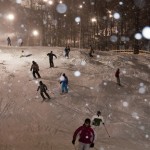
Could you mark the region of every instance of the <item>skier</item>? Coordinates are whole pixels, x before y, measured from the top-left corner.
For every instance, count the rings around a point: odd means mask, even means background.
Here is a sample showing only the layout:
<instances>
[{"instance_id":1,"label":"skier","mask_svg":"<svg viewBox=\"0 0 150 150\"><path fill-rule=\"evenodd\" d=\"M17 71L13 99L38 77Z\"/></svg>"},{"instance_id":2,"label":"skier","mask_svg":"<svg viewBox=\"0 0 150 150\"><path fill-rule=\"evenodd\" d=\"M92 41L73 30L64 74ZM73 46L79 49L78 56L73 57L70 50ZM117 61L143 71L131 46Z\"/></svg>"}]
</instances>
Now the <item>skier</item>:
<instances>
[{"instance_id":1,"label":"skier","mask_svg":"<svg viewBox=\"0 0 150 150\"><path fill-rule=\"evenodd\" d=\"M92 47L92 45L90 45L90 49L89 56L92 57L94 56L92 55L94 52L94 51Z\"/></svg>"},{"instance_id":2,"label":"skier","mask_svg":"<svg viewBox=\"0 0 150 150\"><path fill-rule=\"evenodd\" d=\"M66 84L68 87L68 78L65 73L63 73L64 79L65 77Z\"/></svg>"},{"instance_id":3,"label":"skier","mask_svg":"<svg viewBox=\"0 0 150 150\"><path fill-rule=\"evenodd\" d=\"M97 115L94 115L91 120L92 124L92 125L96 126L100 126L101 121L102 122L104 126L104 120L102 116L101 117L101 112L99 111L97 111Z\"/></svg>"},{"instance_id":4,"label":"skier","mask_svg":"<svg viewBox=\"0 0 150 150\"><path fill-rule=\"evenodd\" d=\"M72 143L74 146L76 139L77 135L79 135L79 146L78 150L89 150L90 147L94 147L94 143L95 135L93 130L90 126L91 121L88 117L87 120L86 118L84 124L77 129L76 130L74 133Z\"/></svg>"},{"instance_id":5,"label":"skier","mask_svg":"<svg viewBox=\"0 0 150 150\"><path fill-rule=\"evenodd\" d=\"M35 74L37 74L38 78L42 78L41 77L39 73L39 68L38 64L34 61L32 61L32 65L30 71L34 70L33 71L32 73L34 78L36 78Z\"/></svg>"},{"instance_id":6,"label":"skier","mask_svg":"<svg viewBox=\"0 0 150 150\"><path fill-rule=\"evenodd\" d=\"M7 38L8 46L11 46L11 41L10 37Z\"/></svg>"},{"instance_id":7,"label":"skier","mask_svg":"<svg viewBox=\"0 0 150 150\"><path fill-rule=\"evenodd\" d=\"M53 58L54 55L56 59L57 57L54 53L53 55L53 51L51 51L51 52L46 55L49 56L50 69L52 67L54 67Z\"/></svg>"},{"instance_id":8,"label":"skier","mask_svg":"<svg viewBox=\"0 0 150 150\"><path fill-rule=\"evenodd\" d=\"M115 76L117 80L117 84L120 86L121 86L120 81L120 69L118 68L115 74Z\"/></svg>"},{"instance_id":9,"label":"skier","mask_svg":"<svg viewBox=\"0 0 150 150\"><path fill-rule=\"evenodd\" d=\"M63 73L60 77L61 90L62 94L64 93L68 93L68 87L67 89L68 80L67 76L64 74Z\"/></svg>"},{"instance_id":10,"label":"skier","mask_svg":"<svg viewBox=\"0 0 150 150\"><path fill-rule=\"evenodd\" d=\"M45 93L45 95L49 98L47 99L51 99L49 95L46 91L48 90L46 85L41 81L40 80L39 85L37 91L40 89L40 93L43 99L43 101L46 99L43 93Z\"/></svg>"},{"instance_id":11,"label":"skier","mask_svg":"<svg viewBox=\"0 0 150 150\"><path fill-rule=\"evenodd\" d=\"M69 58L70 47L68 46L67 48L66 57Z\"/></svg>"}]
</instances>

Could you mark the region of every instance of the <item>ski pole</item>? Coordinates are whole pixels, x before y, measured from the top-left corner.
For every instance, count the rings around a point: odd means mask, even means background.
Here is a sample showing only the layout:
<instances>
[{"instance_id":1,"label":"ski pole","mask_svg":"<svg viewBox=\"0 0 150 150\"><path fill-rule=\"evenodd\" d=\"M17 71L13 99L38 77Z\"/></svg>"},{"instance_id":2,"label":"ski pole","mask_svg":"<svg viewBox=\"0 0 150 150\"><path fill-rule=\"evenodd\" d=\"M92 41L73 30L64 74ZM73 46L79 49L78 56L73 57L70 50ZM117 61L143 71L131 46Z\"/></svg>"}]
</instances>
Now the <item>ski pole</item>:
<instances>
[{"instance_id":1,"label":"ski pole","mask_svg":"<svg viewBox=\"0 0 150 150\"><path fill-rule=\"evenodd\" d=\"M106 124L103 124L106 131L109 137L110 137L110 136L105 125Z\"/></svg>"}]
</instances>

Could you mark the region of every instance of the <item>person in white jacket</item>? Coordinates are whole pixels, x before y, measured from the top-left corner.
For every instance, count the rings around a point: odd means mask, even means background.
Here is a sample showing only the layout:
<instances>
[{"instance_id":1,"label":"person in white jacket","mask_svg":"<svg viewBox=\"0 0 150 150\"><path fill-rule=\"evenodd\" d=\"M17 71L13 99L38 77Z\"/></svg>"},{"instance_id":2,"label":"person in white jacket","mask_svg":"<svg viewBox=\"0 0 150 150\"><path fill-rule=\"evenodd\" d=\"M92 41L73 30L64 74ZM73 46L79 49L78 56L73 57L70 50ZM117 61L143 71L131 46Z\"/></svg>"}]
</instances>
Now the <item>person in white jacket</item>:
<instances>
[{"instance_id":1,"label":"person in white jacket","mask_svg":"<svg viewBox=\"0 0 150 150\"><path fill-rule=\"evenodd\" d=\"M100 111L97 111L97 115L94 115L91 120L92 121L92 125L96 126L100 126L101 122L104 126L104 120L102 116Z\"/></svg>"}]
</instances>

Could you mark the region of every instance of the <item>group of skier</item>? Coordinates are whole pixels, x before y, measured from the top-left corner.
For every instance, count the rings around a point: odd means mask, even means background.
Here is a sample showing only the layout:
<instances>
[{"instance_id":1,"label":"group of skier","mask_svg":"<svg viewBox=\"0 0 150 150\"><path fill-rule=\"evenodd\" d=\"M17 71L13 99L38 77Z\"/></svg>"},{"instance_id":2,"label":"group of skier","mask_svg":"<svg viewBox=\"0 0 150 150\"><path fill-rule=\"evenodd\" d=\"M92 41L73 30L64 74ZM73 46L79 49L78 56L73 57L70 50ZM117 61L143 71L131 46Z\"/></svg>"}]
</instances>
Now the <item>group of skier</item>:
<instances>
[{"instance_id":1,"label":"group of skier","mask_svg":"<svg viewBox=\"0 0 150 150\"><path fill-rule=\"evenodd\" d=\"M59 79L61 86L61 94L68 93L68 78L65 73L62 73ZM41 76L39 72L39 65L36 63L38 62L32 61L32 64L30 70L31 72L32 70L32 74L34 79L41 78ZM48 93L46 92L48 89L46 85L41 81L39 81L39 85L37 91L41 90L40 91L40 95L42 96L44 102L45 98L46 99L44 95L46 95L49 100L50 98L50 97ZM46 55L50 58L49 59L50 68L53 68L54 66L53 57L57 58L57 57L54 53L53 55L53 51L52 51ZM67 55L68 57L68 54Z\"/></svg>"},{"instance_id":2,"label":"group of skier","mask_svg":"<svg viewBox=\"0 0 150 150\"><path fill-rule=\"evenodd\" d=\"M76 129L73 135L72 143L74 146L78 135L79 135L79 143L78 150L90 150L88 149L94 147L94 142L96 138L96 128L100 126L101 122L105 128L107 132L108 134L108 132L105 126L104 120L102 116L100 111L98 111L96 115L94 115L91 119L87 118L85 120L83 125ZM60 76L59 80L61 85L61 90L62 94L64 93L68 93L68 78L65 73L62 73ZM46 95L48 99L52 99L51 98L47 92L48 89L46 85L41 81L39 81L39 85L37 89L38 92L40 89L40 94L43 99L43 101L46 99L45 96ZM33 71L32 73L34 78L42 78L41 77L39 73L39 68L38 64L34 61L32 61L31 69L29 70ZM46 55L49 57L50 68L54 67L53 58L54 57L58 58L57 57L51 50L51 52ZM120 73L120 69L118 68L115 74L115 76L117 80L117 84L120 85L120 79L119 75ZM69 57L69 55L70 54L66 53L65 57ZM92 47L90 48L92 49L91 52L92 52L91 55L92 55L93 51ZM65 50L67 48L66 46ZM92 56L90 56L90 57L94 57ZM37 74L37 77L36 76Z\"/></svg>"},{"instance_id":3,"label":"group of skier","mask_svg":"<svg viewBox=\"0 0 150 150\"><path fill-rule=\"evenodd\" d=\"M76 129L73 135L72 143L74 146L78 135L79 137L79 141L78 150L89 150L89 148L93 148L94 146L95 137L96 135L95 128L99 127L101 123L102 123L105 128L106 129L104 121L103 117L102 116L100 111L97 111L97 115L95 115L91 118L93 119L86 118L83 125ZM106 130L107 132L108 134L108 131Z\"/></svg>"}]
</instances>

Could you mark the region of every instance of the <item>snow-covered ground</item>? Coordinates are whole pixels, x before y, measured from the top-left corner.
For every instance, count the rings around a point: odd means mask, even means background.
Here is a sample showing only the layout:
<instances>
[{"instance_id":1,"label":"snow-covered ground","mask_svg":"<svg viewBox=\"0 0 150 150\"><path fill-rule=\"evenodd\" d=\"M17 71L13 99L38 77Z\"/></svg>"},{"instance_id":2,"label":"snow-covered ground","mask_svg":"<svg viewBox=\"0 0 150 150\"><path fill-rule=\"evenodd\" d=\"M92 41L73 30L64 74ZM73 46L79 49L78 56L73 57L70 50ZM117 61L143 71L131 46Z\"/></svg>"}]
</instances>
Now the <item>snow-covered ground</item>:
<instances>
[{"instance_id":1,"label":"snow-covered ground","mask_svg":"<svg viewBox=\"0 0 150 150\"><path fill-rule=\"evenodd\" d=\"M75 150L75 147L71 143L74 130L81 125L87 117L91 118L99 109L104 117L106 126L111 137L109 138L103 126L96 129L97 137L94 150L150 150L150 55L141 54L137 55L129 53L120 53L96 51L93 58L88 58L88 50L71 49L69 60L63 57L63 48L45 47L0 47L0 79L1 83L0 90L0 150ZM39 80L33 80L30 68L33 60L39 64L42 80L54 94L50 94L52 98L50 101L41 103L42 100L40 94L36 92ZM66 73L69 79L69 93L64 95L60 95L60 85L58 80L61 73ZM49 61L47 55L52 49L58 58L54 60L55 68L51 69L49 67ZM114 75L117 68L121 68L121 88L117 85ZM27 57L19 57L22 55L30 55ZM78 143L76 142L76 148Z\"/></svg>"}]
</instances>

